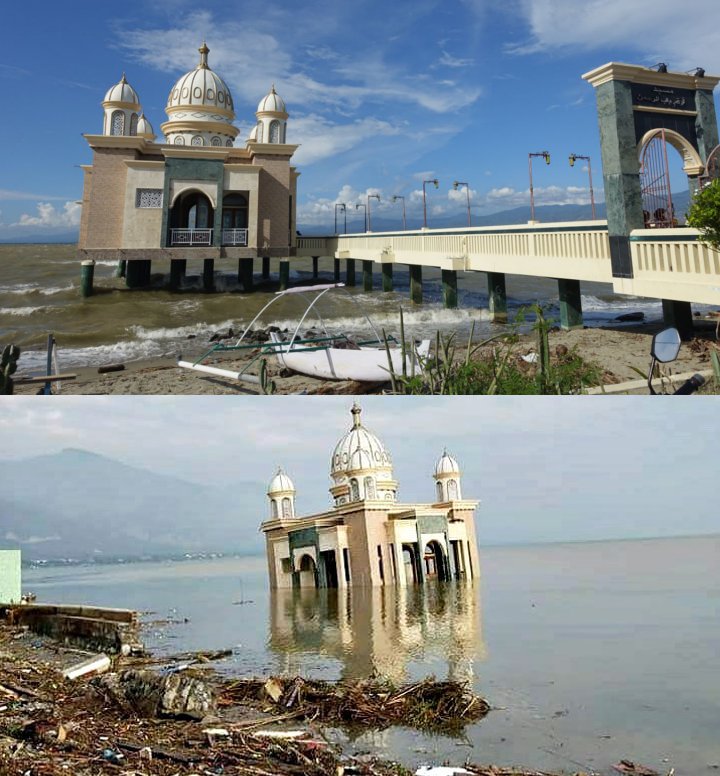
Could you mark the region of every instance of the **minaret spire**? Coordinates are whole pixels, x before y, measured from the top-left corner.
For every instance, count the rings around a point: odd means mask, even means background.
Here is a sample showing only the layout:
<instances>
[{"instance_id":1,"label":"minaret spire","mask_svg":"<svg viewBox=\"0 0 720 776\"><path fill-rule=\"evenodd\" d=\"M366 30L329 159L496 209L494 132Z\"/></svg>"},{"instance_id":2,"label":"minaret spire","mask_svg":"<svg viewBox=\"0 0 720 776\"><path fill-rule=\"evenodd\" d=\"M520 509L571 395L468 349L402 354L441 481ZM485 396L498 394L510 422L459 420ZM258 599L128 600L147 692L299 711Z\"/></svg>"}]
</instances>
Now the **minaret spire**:
<instances>
[{"instance_id":1,"label":"minaret spire","mask_svg":"<svg viewBox=\"0 0 720 776\"><path fill-rule=\"evenodd\" d=\"M197 68L209 68L208 61L208 57L209 49L207 45L205 39L201 46L198 50L201 56L200 62Z\"/></svg>"},{"instance_id":2,"label":"minaret spire","mask_svg":"<svg viewBox=\"0 0 720 776\"><path fill-rule=\"evenodd\" d=\"M353 428L360 428L361 426L360 416L362 411L361 407L355 401L351 410L351 414L353 415Z\"/></svg>"}]
</instances>

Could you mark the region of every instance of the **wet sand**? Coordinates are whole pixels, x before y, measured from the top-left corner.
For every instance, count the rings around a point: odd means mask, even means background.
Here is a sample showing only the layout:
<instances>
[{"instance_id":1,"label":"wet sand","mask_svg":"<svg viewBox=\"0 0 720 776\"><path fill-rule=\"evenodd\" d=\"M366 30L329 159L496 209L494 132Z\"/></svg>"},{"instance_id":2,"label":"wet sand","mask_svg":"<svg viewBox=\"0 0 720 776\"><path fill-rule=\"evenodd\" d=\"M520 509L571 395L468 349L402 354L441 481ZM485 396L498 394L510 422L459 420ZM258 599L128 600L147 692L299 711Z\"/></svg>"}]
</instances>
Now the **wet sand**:
<instances>
[{"instance_id":1,"label":"wet sand","mask_svg":"<svg viewBox=\"0 0 720 776\"><path fill-rule=\"evenodd\" d=\"M260 392L257 386L178 368L173 359L127 362L123 371L98 374L97 368L91 367L66 370L78 375L76 379L62 383L59 394L138 395L199 395L256 394ZM659 323L550 332L551 351L559 345L575 348L585 360L596 363L604 372L603 384L610 385L640 379L638 371L646 375L649 366L652 335L664 326ZM282 371L274 360L268 359L268 374L275 383L277 394L365 394L381 392L385 386L376 384L362 384L350 381L327 381ZM666 366L671 374L707 371L710 367L710 355L713 350L720 351L720 342L716 338L716 324L703 321L696 324L695 339L683 343L678 360ZM247 361L242 359L226 358L212 363L223 368L239 371ZM525 354L535 351L534 335L525 335L518 346L520 353ZM19 396L37 393L38 385L20 385L14 390Z\"/></svg>"}]
</instances>

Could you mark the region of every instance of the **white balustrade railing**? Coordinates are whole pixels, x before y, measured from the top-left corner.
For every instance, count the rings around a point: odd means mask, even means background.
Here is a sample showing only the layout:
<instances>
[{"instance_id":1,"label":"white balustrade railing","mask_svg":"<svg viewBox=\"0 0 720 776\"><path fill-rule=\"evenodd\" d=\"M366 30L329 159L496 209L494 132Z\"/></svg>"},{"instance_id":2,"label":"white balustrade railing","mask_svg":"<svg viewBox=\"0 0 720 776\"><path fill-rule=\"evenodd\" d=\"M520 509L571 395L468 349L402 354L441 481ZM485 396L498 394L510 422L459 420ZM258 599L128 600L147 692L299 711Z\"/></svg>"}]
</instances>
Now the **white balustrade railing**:
<instances>
[{"instance_id":1,"label":"white balustrade railing","mask_svg":"<svg viewBox=\"0 0 720 776\"><path fill-rule=\"evenodd\" d=\"M213 228L187 229L171 229L170 241L172 246L211 246L212 242Z\"/></svg>"},{"instance_id":2,"label":"white balustrade railing","mask_svg":"<svg viewBox=\"0 0 720 776\"><path fill-rule=\"evenodd\" d=\"M248 230L245 228L234 228L230 229L222 229L222 246L247 246L248 242Z\"/></svg>"}]
</instances>

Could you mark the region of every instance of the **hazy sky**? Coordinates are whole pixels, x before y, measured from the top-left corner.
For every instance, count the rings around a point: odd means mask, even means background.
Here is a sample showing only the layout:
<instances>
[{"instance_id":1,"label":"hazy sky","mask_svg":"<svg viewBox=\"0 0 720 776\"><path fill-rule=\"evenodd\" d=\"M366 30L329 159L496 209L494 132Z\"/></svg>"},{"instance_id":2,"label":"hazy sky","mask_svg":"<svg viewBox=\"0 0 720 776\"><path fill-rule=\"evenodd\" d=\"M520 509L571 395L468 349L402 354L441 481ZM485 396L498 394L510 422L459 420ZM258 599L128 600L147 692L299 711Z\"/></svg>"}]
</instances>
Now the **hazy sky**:
<instances>
[{"instance_id":1,"label":"hazy sky","mask_svg":"<svg viewBox=\"0 0 720 776\"><path fill-rule=\"evenodd\" d=\"M480 543L623 537L718 532L720 524L714 491L717 476L720 400L708 396L689 399L621 397L614 398L472 397L362 397L363 421L386 445L392 455L402 501L432 501L435 496L431 473L445 445L462 466L464 497L481 499L478 527ZM349 397L82 397L0 397L0 438L6 441L2 458L24 458L77 446L129 464L207 484L256 480L263 489L279 464L295 481L299 514L329 508L329 463L334 445L351 425ZM237 512L239 529L256 531L258 518L243 511L243 491L227 508Z\"/></svg>"},{"instance_id":2,"label":"hazy sky","mask_svg":"<svg viewBox=\"0 0 720 776\"><path fill-rule=\"evenodd\" d=\"M441 188L428 192L429 217L456 213L463 226L466 192L452 189L453 180L469 183L474 211L483 214L529 203L527 153L549 150L553 164L539 164L534 182L537 204L588 203L587 171L566 161L570 153L590 155L594 163L596 194L603 198L594 90L579 76L611 59L651 66L662 60L679 72L702 65L710 73L720 72L716 25L717 0L695 0L690 8L673 0L655 0L650 4L613 0L580 3L575 0L359 0L355 2L268 0L208 0L200 5L189 0L107 3L85 1L41 2L4 4L0 80L4 106L0 140L13 153L3 156L0 179L0 237L78 224L82 181L79 165L90 163L91 153L81 134L101 132L103 94L125 71L159 137L167 96L176 79L196 65L201 40L207 38L211 65L226 79L234 97L241 147L255 121L256 106L274 81L289 110L288 142L301 144L295 158L299 171L299 223L332 223L335 202L348 202L350 214L363 215L353 207L371 193L382 194L372 210L401 221L401 205L390 197L405 195L409 215L422 212L422 180L437 177Z\"/></svg>"}]
</instances>

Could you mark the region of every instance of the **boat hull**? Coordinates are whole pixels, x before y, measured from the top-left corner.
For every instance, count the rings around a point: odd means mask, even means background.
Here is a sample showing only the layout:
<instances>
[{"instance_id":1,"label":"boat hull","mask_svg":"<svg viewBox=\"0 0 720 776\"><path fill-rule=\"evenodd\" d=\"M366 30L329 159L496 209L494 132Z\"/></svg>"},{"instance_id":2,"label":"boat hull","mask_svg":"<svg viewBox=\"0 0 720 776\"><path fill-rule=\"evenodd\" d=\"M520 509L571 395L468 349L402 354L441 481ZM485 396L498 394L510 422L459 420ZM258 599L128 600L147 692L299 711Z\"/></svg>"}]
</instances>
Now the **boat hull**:
<instances>
[{"instance_id":1,"label":"boat hull","mask_svg":"<svg viewBox=\"0 0 720 776\"><path fill-rule=\"evenodd\" d=\"M338 380L353 380L361 382L383 382L390 380L390 375L387 350L383 347L362 347L358 349L324 348L316 348L311 346L293 345L292 351L276 349L276 356L280 365L296 372L321 379ZM417 375L422 371L420 359L426 358L429 352L430 340L423 340L416 348L416 355L406 354L406 370L409 375L412 371L412 363L414 359L414 370ZM394 373L402 374L402 352L400 348L391 348L390 353ZM271 333L271 340L275 343L281 342L275 333Z\"/></svg>"}]
</instances>

